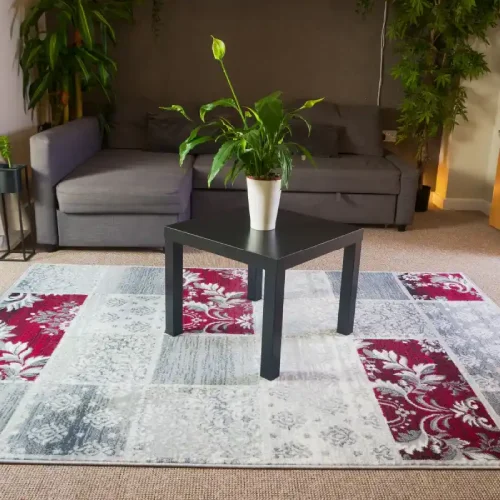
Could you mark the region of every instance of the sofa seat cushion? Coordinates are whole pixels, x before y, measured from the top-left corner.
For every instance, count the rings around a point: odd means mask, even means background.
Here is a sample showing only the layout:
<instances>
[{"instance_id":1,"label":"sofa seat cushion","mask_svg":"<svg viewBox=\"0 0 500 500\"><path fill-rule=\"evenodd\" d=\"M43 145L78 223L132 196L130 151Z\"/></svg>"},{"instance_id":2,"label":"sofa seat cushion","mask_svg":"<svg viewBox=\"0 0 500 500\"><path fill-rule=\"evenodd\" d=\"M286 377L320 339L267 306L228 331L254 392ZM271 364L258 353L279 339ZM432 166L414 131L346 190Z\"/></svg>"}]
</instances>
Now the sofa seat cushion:
<instances>
[{"instance_id":1,"label":"sofa seat cushion","mask_svg":"<svg viewBox=\"0 0 500 500\"><path fill-rule=\"evenodd\" d=\"M56 194L60 212L68 213L88 213L95 214L118 213L177 214L185 212L189 205L192 185L192 169L193 157L188 157L183 168L179 167L177 154L150 152L123 149L121 150L103 150L78 167L56 186Z\"/></svg>"},{"instance_id":2,"label":"sofa seat cushion","mask_svg":"<svg viewBox=\"0 0 500 500\"><path fill-rule=\"evenodd\" d=\"M333 193L383 194L400 194L400 170L385 158L376 156L350 155L341 155L335 158L314 158L316 167L296 156L288 190L290 192ZM207 177L210 170L213 155L201 155L194 160L193 189L207 189ZM229 163L212 182L212 189L224 189L224 179L230 167ZM240 175L233 185L228 184L227 189L232 190L246 190L246 183L244 175Z\"/></svg>"},{"instance_id":3,"label":"sofa seat cushion","mask_svg":"<svg viewBox=\"0 0 500 500\"><path fill-rule=\"evenodd\" d=\"M213 154L201 154L197 156L196 155L193 166L193 189L208 189L208 177L214 156ZM233 163L232 160L224 167L211 183L211 189L225 189L224 180ZM238 176L233 184L228 183L227 189L232 190L246 190L246 181L245 176L243 173Z\"/></svg>"}]
</instances>

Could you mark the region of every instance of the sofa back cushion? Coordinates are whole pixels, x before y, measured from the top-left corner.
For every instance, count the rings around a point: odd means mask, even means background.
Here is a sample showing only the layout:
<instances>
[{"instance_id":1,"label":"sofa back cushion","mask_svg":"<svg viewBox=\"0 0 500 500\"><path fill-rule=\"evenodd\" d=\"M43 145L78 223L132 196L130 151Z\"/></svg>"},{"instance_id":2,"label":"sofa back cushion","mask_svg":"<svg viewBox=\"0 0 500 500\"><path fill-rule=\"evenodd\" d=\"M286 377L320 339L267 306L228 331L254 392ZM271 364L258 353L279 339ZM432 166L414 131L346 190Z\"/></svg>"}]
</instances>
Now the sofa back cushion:
<instances>
[{"instance_id":1,"label":"sofa back cushion","mask_svg":"<svg viewBox=\"0 0 500 500\"><path fill-rule=\"evenodd\" d=\"M178 153L180 144L189 136L192 126L187 120L182 117L178 117L169 115L165 115L161 113L147 113L147 129L145 149L148 151L157 152Z\"/></svg>"},{"instance_id":2,"label":"sofa back cushion","mask_svg":"<svg viewBox=\"0 0 500 500\"><path fill-rule=\"evenodd\" d=\"M306 148L313 156L326 158L331 157L338 157L338 137L340 129L334 125L316 124L312 127L310 135L306 126L301 120L291 120L292 141L297 143Z\"/></svg>"},{"instance_id":3,"label":"sofa back cushion","mask_svg":"<svg viewBox=\"0 0 500 500\"><path fill-rule=\"evenodd\" d=\"M361 105L339 105L326 101L322 101L312 108L300 111L303 117L310 121L314 129L314 124L327 124L339 127L338 151L342 154L353 154L379 156L383 156L383 151L382 132L380 122L379 109L377 106ZM305 101L298 101L293 103L290 107L298 107Z\"/></svg>"},{"instance_id":4,"label":"sofa back cushion","mask_svg":"<svg viewBox=\"0 0 500 500\"><path fill-rule=\"evenodd\" d=\"M145 151L159 152L178 153L180 144L189 136L194 125L183 117L174 115L171 113L158 113L147 113L147 127ZM196 147L192 152L194 154L215 154L221 146L212 142L207 142ZM211 131L206 130L199 135L211 135Z\"/></svg>"}]
</instances>

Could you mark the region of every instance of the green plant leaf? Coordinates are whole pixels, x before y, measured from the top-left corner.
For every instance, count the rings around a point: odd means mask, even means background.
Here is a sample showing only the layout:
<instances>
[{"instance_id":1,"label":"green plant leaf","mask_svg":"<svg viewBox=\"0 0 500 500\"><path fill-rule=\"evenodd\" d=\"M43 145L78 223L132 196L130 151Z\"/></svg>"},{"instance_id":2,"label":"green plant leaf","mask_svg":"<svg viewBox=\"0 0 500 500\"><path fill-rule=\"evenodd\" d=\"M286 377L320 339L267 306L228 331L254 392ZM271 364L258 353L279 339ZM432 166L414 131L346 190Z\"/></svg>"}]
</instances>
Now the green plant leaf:
<instances>
[{"instance_id":1,"label":"green plant leaf","mask_svg":"<svg viewBox=\"0 0 500 500\"><path fill-rule=\"evenodd\" d=\"M313 107L318 103L323 101L324 99L325 98L321 98L319 99L313 100L309 100L304 103L300 108L296 109L294 113L301 110L308 109L312 108Z\"/></svg>"},{"instance_id":2,"label":"green plant leaf","mask_svg":"<svg viewBox=\"0 0 500 500\"><path fill-rule=\"evenodd\" d=\"M0 137L0 156L4 159L2 160L7 161L9 168L12 168L11 150L11 146L9 137L5 135L1 136Z\"/></svg>"},{"instance_id":3,"label":"green plant leaf","mask_svg":"<svg viewBox=\"0 0 500 500\"><path fill-rule=\"evenodd\" d=\"M83 5L82 0L77 0L78 24L77 28L79 29L80 33L85 44L87 48L92 49L93 45L93 38L90 25L90 21L87 15L87 13Z\"/></svg>"},{"instance_id":4,"label":"green plant leaf","mask_svg":"<svg viewBox=\"0 0 500 500\"><path fill-rule=\"evenodd\" d=\"M299 114L295 113L293 113L289 116L293 119L298 119L303 121L307 127L308 131L308 136L310 136L312 128L310 122L304 118L304 117Z\"/></svg>"},{"instance_id":5,"label":"green plant leaf","mask_svg":"<svg viewBox=\"0 0 500 500\"><path fill-rule=\"evenodd\" d=\"M77 55L76 54L75 59L83 77L87 83L90 79L90 74L88 70L81 57Z\"/></svg>"},{"instance_id":6,"label":"green plant leaf","mask_svg":"<svg viewBox=\"0 0 500 500\"><path fill-rule=\"evenodd\" d=\"M60 48L58 32L51 34L49 38L49 57L50 67L54 70L56 66Z\"/></svg>"},{"instance_id":7,"label":"green plant leaf","mask_svg":"<svg viewBox=\"0 0 500 500\"><path fill-rule=\"evenodd\" d=\"M117 64L112 58L107 55L101 50L97 46L93 48L95 49L89 50L84 48L83 50L87 50L88 53L96 59L112 67L115 72L117 69Z\"/></svg>"},{"instance_id":8,"label":"green plant leaf","mask_svg":"<svg viewBox=\"0 0 500 500\"><path fill-rule=\"evenodd\" d=\"M240 145L238 141L229 141L222 144L222 145L214 157L208 179L208 186L209 188L213 180L228 161L235 155L237 150Z\"/></svg>"},{"instance_id":9,"label":"green plant leaf","mask_svg":"<svg viewBox=\"0 0 500 500\"><path fill-rule=\"evenodd\" d=\"M109 22L100 11L96 10L92 10L92 14L107 28L107 31L111 39L115 44L116 41L116 36L115 32L113 28Z\"/></svg>"},{"instance_id":10,"label":"green plant leaf","mask_svg":"<svg viewBox=\"0 0 500 500\"><path fill-rule=\"evenodd\" d=\"M215 140L210 136L202 136L190 141L186 140L180 145L179 152L179 160L181 167L184 162L186 157L192 149L193 150L196 146L204 143Z\"/></svg>"},{"instance_id":11,"label":"green plant leaf","mask_svg":"<svg viewBox=\"0 0 500 500\"><path fill-rule=\"evenodd\" d=\"M276 92L263 98L255 103L255 109L260 118L261 121L268 134L272 137L274 137L280 129L284 120L284 113L283 104L281 98L281 92Z\"/></svg>"},{"instance_id":12,"label":"green plant leaf","mask_svg":"<svg viewBox=\"0 0 500 500\"><path fill-rule=\"evenodd\" d=\"M24 105L24 109L26 113L26 103L30 85L30 76L28 71L23 70L22 74L22 78Z\"/></svg>"},{"instance_id":13,"label":"green plant leaf","mask_svg":"<svg viewBox=\"0 0 500 500\"><path fill-rule=\"evenodd\" d=\"M311 164L311 165L316 166L316 163L314 159L308 149L307 149L303 146L299 144L294 142L290 142L289 145L292 145L296 147L302 154L302 155L306 157L307 159Z\"/></svg>"},{"instance_id":14,"label":"green plant leaf","mask_svg":"<svg viewBox=\"0 0 500 500\"><path fill-rule=\"evenodd\" d=\"M245 165L238 159L236 159L233 164L233 165L230 170L226 176L224 180L224 184L226 187L229 182L234 183L235 180L240 173L245 170Z\"/></svg>"},{"instance_id":15,"label":"green plant leaf","mask_svg":"<svg viewBox=\"0 0 500 500\"><path fill-rule=\"evenodd\" d=\"M198 126L193 129L187 139L181 144L179 149L180 159L180 165L182 165L188 152L194 147L202 142L195 144L186 151L186 148L188 148L188 144L196 140L200 130L204 129L218 125L220 126L219 122L210 122L210 123ZM214 136L206 136L213 140L214 140ZM207 143L208 141L202 141Z\"/></svg>"},{"instance_id":16,"label":"green plant leaf","mask_svg":"<svg viewBox=\"0 0 500 500\"><path fill-rule=\"evenodd\" d=\"M212 36L213 41L212 42L212 50L214 58L219 61L222 61L225 55L225 45L223 41Z\"/></svg>"},{"instance_id":17,"label":"green plant leaf","mask_svg":"<svg viewBox=\"0 0 500 500\"><path fill-rule=\"evenodd\" d=\"M253 108L249 107L245 107L246 111L245 114L250 117L252 117L258 122L256 123L262 124L262 121L260 117L256 111Z\"/></svg>"},{"instance_id":18,"label":"green plant leaf","mask_svg":"<svg viewBox=\"0 0 500 500\"><path fill-rule=\"evenodd\" d=\"M20 29L21 38L22 37L28 36L32 28L36 28L41 17L47 10L46 6L46 2L40 2L32 6L26 17L21 24Z\"/></svg>"},{"instance_id":19,"label":"green plant leaf","mask_svg":"<svg viewBox=\"0 0 500 500\"><path fill-rule=\"evenodd\" d=\"M36 105L41 99L47 90L49 86L51 79L52 73L48 72L43 76L36 80L30 87L29 92L30 96L29 103L29 109L33 109Z\"/></svg>"},{"instance_id":20,"label":"green plant leaf","mask_svg":"<svg viewBox=\"0 0 500 500\"><path fill-rule=\"evenodd\" d=\"M99 77L102 82L106 88L108 88L110 81L110 75L103 64L98 65L98 71Z\"/></svg>"},{"instance_id":21,"label":"green plant leaf","mask_svg":"<svg viewBox=\"0 0 500 500\"><path fill-rule=\"evenodd\" d=\"M244 148L242 149L247 149L247 145L248 146L257 153L261 148L262 144L260 131L258 129L254 129L247 132L243 135L244 143Z\"/></svg>"},{"instance_id":22,"label":"green plant leaf","mask_svg":"<svg viewBox=\"0 0 500 500\"><path fill-rule=\"evenodd\" d=\"M179 113L183 116L190 121L192 121L192 120L187 114L182 106L178 105L170 105L172 106L163 107L159 107L159 109L167 111L174 111Z\"/></svg>"},{"instance_id":23,"label":"green plant leaf","mask_svg":"<svg viewBox=\"0 0 500 500\"><path fill-rule=\"evenodd\" d=\"M110 15L115 18L127 21L133 21L133 12L130 7L130 2L123 2L111 1L109 2L103 3L101 7L103 12Z\"/></svg>"},{"instance_id":24,"label":"green plant leaf","mask_svg":"<svg viewBox=\"0 0 500 500\"><path fill-rule=\"evenodd\" d=\"M238 109L234 99L230 98L223 98L225 99L220 99L208 104L206 104L200 107L200 119L205 123L205 116L207 112L209 112L218 107L222 107Z\"/></svg>"},{"instance_id":25,"label":"green plant leaf","mask_svg":"<svg viewBox=\"0 0 500 500\"><path fill-rule=\"evenodd\" d=\"M98 74L94 74L94 78L97 83L98 83L106 98L110 103L113 102L113 98L111 94L110 95L110 90L105 81L101 80L101 78Z\"/></svg>"},{"instance_id":26,"label":"green plant leaf","mask_svg":"<svg viewBox=\"0 0 500 500\"><path fill-rule=\"evenodd\" d=\"M26 59L21 61L21 65L24 69L28 70L32 68L34 64L41 52L43 47L42 42L31 47L29 51L25 51L22 59Z\"/></svg>"},{"instance_id":27,"label":"green plant leaf","mask_svg":"<svg viewBox=\"0 0 500 500\"><path fill-rule=\"evenodd\" d=\"M293 166L293 161L291 152L289 148L286 144L281 144L283 145L278 146L277 150L281 173L282 187L284 188L288 188L289 181L291 174Z\"/></svg>"}]
</instances>

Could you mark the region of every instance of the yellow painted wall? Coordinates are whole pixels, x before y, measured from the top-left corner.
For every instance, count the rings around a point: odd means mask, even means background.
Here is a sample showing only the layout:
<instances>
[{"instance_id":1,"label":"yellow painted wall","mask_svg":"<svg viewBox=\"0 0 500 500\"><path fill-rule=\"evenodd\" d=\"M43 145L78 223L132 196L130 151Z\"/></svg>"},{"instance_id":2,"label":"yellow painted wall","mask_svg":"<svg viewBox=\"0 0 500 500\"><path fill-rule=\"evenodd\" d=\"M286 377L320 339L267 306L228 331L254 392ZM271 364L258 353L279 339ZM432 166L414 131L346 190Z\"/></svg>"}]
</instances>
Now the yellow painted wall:
<instances>
[{"instance_id":1,"label":"yellow painted wall","mask_svg":"<svg viewBox=\"0 0 500 500\"><path fill-rule=\"evenodd\" d=\"M494 191L491 209L490 219L490 223L494 228L500 229L500 154L498 158L497 169Z\"/></svg>"}]
</instances>

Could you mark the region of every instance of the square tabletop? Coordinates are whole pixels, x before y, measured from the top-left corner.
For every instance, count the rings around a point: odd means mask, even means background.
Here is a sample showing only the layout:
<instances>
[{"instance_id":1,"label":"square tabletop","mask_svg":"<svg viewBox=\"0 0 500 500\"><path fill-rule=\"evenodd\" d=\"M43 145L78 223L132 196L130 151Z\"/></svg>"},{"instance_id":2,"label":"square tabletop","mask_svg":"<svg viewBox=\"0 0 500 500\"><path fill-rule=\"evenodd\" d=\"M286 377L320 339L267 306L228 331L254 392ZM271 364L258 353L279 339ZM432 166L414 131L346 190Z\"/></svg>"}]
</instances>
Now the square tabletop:
<instances>
[{"instance_id":1,"label":"square tabletop","mask_svg":"<svg viewBox=\"0 0 500 500\"><path fill-rule=\"evenodd\" d=\"M239 261L265 266L266 263L278 261L286 267L291 267L333 251L352 245L362 240L363 230L354 226L284 210L279 210L276 229L269 231L260 231L251 229L248 208L244 207L221 212L219 217L198 218L170 225L165 228L166 240L219 254Z\"/></svg>"}]
</instances>

